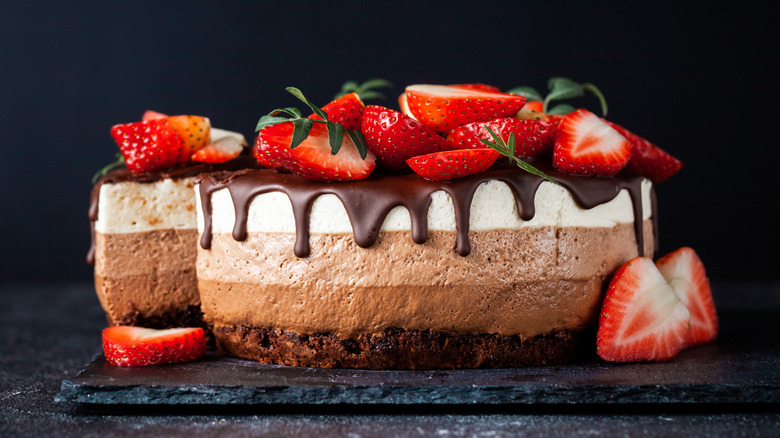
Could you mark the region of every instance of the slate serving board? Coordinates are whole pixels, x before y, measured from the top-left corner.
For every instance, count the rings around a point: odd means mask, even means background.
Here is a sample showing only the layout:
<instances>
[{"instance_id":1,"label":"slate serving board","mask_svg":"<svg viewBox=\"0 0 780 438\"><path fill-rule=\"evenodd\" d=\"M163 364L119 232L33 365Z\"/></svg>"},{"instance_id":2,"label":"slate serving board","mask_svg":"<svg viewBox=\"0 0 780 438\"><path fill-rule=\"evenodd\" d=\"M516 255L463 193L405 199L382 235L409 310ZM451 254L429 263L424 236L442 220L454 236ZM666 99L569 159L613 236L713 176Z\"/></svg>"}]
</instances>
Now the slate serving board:
<instances>
[{"instance_id":1,"label":"slate serving board","mask_svg":"<svg viewBox=\"0 0 780 438\"><path fill-rule=\"evenodd\" d=\"M775 344L740 342L735 338L684 351L676 358L666 363L612 364L595 359L568 365L487 370L398 371L336 370L301 368L268 365L212 354L199 361L182 364L137 368L120 368L107 365L101 353L74 378L65 380L55 401L110 405L172 405L343 404L539 404L736 403L780 403L780 350Z\"/></svg>"}]
</instances>

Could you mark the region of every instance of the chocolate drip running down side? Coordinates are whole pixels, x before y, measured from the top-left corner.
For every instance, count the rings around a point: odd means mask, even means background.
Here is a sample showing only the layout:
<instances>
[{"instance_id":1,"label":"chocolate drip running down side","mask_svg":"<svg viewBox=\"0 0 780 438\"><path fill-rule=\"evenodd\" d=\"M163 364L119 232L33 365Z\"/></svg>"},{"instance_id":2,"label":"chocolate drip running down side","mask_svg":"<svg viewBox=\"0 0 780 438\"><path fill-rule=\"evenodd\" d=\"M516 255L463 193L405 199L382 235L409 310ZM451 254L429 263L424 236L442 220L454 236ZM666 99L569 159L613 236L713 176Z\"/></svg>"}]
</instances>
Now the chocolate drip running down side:
<instances>
[{"instance_id":1,"label":"chocolate drip running down side","mask_svg":"<svg viewBox=\"0 0 780 438\"><path fill-rule=\"evenodd\" d=\"M225 187L229 190L235 210L234 239L241 242L247 238L247 222L249 206L254 196L275 191L285 193L291 202L296 224L296 238L294 254L301 259L309 255L309 223L312 204L321 195L332 194L338 197L344 206L352 226L354 238L358 246L368 248L375 243L385 218L394 207L403 205L409 212L412 224L412 236L415 243L423 244L428 236L427 215L433 193L440 190L450 195L454 206L456 223L456 251L463 257L471 253L468 238L471 201L480 184L493 180L504 182L513 192L520 218L527 221L535 216L534 202L536 193L544 178L514 168L495 168L485 172L450 181L428 181L415 174L372 176L365 180L337 183L316 183L299 176L267 169L250 170L233 173L216 173L205 175L200 179L200 195L205 227L201 239L201 248L210 249L212 237L211 194ZM579 177L558 172L543 163L534 163L571 193L576 203L585 210L612 201L623 189L627 190L633 205L634 228L639 255L644 255L643 211L641 188L642 176L630 174L609 178Z\"/></svg>"},{"instance_id":2,"label":"chocolate drip running down side","mask_svg":"<svg viewBox=\"0 0 780 438\"><path fill-rule=\"evenodd\" d=\"M118 168L102 176L92 188L88 216L91 226L91 244L86 257L87 264L94 266L95 262L95 223L98 217L98 208L100 189L103 184L108 184L125 182L148 183L158 182L164 179L178 179L192 177L205 173L223 170L226 171L244 168L255 168L257 164L255 159L250 156L243 155L227 163L215 164L193 164L159 172L135 174L125 167Z\"/></svg>"}]
</instances>

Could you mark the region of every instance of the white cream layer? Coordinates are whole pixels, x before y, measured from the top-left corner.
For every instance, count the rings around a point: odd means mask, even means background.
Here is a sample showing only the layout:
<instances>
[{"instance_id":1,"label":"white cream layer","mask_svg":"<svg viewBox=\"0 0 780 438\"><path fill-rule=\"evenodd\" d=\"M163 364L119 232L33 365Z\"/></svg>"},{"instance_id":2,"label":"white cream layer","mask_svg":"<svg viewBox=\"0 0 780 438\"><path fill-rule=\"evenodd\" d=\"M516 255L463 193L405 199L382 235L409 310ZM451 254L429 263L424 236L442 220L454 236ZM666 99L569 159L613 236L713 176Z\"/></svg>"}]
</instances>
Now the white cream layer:
<instances>
[{"instance_id":1,"label":"white cream layer","mask_svg":"<svg viewBox=\"0 0 780 438\"><path fill-rule=\"evenodd\" d=\"M513 192L504 182L491 181L483 184L476 190L471 207L470 230L479 231L549 226L564 227L612 227L617 224L634 222L632 202L627 191L623 190L612 201L587 210L579 207L566 189L548 182L543 182L539 188L535 200L536 213L532 220L524 221L519 218ZM289 198L283 192L272 192L256 196L250 204L247 226L247 232L295 233L295 222ZM312 206L310 232L327 234L352 233L351 223L340 199L331 193L319 197ZM454 207L450 196L441 190L433 193L428 215L428 230L441 231L455 231ZM234 206L228 189L222 189L212 193L212 233L231 233L235 222ZM402 205L391 210L381 228L382 231L411 231L411 220L408 212ZM643 180L642 188L643 220L652 217L650 195L652 184L647 180ZM199 232L203 232L203 217L198 195L197 224Z\"/></svg>"}]
</instances>

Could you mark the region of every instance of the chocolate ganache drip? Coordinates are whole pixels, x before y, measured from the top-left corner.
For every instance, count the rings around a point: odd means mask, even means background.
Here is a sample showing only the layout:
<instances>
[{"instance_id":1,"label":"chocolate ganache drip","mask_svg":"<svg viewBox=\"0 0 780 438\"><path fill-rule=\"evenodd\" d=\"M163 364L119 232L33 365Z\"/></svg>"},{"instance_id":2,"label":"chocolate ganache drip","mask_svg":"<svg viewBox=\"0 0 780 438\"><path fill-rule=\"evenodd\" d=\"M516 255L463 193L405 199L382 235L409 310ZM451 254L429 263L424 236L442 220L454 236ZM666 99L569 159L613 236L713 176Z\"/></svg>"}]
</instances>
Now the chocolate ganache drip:
<instances>
[{"instance_id":1,"label":"chocolate ganache drip","mask_svg":"<svg viewBox=\"0 0 780 438\"><path fill-rule=\"evenodd\" d=\"M376 242L379 231L387 215L395 206L404 206L409 212L412 225L412 237L415 243L422 244L428 239L427 215L433 193L440 190L450 195L454 205L456 225L456 250L460 256L466 256L471 252L468 237L471 204L473 196L480 184L493 180L504 182L513 191L519 216L527 222L535 216L534 202L536 193L544 178L514 168L495 168L485 172L449 181L428 181L415 174L372 176L365 180L335 183L323 183L313 182L296 175L265 169L244 170L232 173L218 172L202 176L199 189L204 220L204 229L200 242L203 249L210 249L212 239L212 227L211 194L226 187L232 198L236 218L232 234L238 242L247 239L247 222L249 206L254 196L275 191L285 193L290 200L296 224L295 255L300 258L309 256L309 227L312 204L321 195L332 194L338 197L344 206L352 226L354 238L358 246L368 248ZM577 204L586 210L613 200L623 188L628 191L633 205L635 235L639 254L644 254L643 212L641 190L642 176L629 174L609 178L579 177L558 172L542 163L534 163L569 191Z\"/></svg>"}]
</instances>

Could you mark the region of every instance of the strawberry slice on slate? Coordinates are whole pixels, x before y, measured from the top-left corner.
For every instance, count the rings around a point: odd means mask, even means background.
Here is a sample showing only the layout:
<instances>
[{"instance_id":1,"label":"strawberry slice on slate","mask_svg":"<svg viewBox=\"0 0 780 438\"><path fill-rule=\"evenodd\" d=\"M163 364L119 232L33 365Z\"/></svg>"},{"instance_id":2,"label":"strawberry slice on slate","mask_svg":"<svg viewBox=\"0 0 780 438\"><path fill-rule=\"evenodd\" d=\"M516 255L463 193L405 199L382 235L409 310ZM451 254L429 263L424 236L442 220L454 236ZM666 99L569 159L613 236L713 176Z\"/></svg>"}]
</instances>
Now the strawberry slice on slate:
<instances>
[{"instance_id":1,"label":"strawberry slice on slate","mask_svg":"<svg viewBox=\"0 0 780 438\"><path fill-rule=\"evenodd\" d=\"M345 95L329 103L321 108L327 115L330 121L340 124L347 129L359 130L360 128L365 106L357 94L353 92ZM319 120L323 119L315 114L311 114L308 118Z\"/></svg>"},{"instance_id":2,"label":"strawberry slice on slate","mask_svg":"<svg viewBox=\"0 0 780 438\"><path fill-rule=\"evenodd\" d=\"M516 140L515 156L522 159L536 157L548 151L553 145L555 130L555 124L547 121L510 118L497 119L486 122L477 122L461 126L448 133L446 141L450 149L485 148L484 144L479 140L492 140L486 126L491 129L502 138L507 138L514 132Z\"/></svg>"},{"instance_id":3,"label":"strawberry slice on slate","mask_svg":"<svg viewBox=\"0 0 780 438\"><path fill-rule=\"evenodd\" d=\"M202 328L179 328L159 330L130 326L112 326L103 330L102 337L104 352L107 361L111 364L117 366L143 366L190 361L202 357L205 353L206 345L204 332Z\"/></svg>"},{"instance_id":4,"label":"strawberry slice on slate","mask_svg":"<svg viewBox=\"0 0 780 438\"><path fill-rule=\"evenodd\" d=\"M597 353L604 360L617 362L664 361L675 357L686 345L690 323L690 312L661 274L652 260L646 257L637 257L624 264L615 274L608 287L602 307L597 335Z\"/></svg>"},{"instance_id":5,"label":"strawberry slice on slate","mask_svg":"<svg viewBox=\"0 0 780 438\"><path fill-rule=\"evenodd\" d=\"M419 122L401 113L385 107L374 105L368 105L365 110L362 121L361 130L365 138L367 147L378 156L378 164L384 168L395 172L408 171L409 167L406 160L416 156L449 149L444 139L436 133Z\"/></svg>"},{"instance_id":6,"label":"strawberry slice on slate","mask_svg":"<svg viewBox=\"0 0 780 438\"><path fill-rule=\"evenodd\" d=\"M627 169L647 177L652 181L656 183L662 182L678 172L683 167L683 163L659 147L647 140L614 123L607 121L608 124L626 138L631 144L631 157L626 166Z\"/></svg>"},{"instance_id":7,"label":"strawberry slice on slate","mask_svg":"<svg viewBox=\"0 0 780 438\"><path fill-rule=\"evenodd\" d=\"M314 181L342 181L364 179L372 172L375 167L376 156L370 150L363 160L349 135L343 135L341 146L335 155L331 153L327 125L323 123L314 123L306 139L293 149L290 148L294 127L293 122L285 122L263 128L258 135L255 154L268 162L274 167L282 168Z\"/></svg>"},{"instance_id":8,"label":"strawberry slice on slate","mask_svg":"<svg viewBox=\"0 0 780 438\"><path fill-rule=\"evenodd\" d=\"M500 155L498 151L488 148L470 149L451 150L418 156L408 159L407 162L414 172L426 179L436 181L449 180L485 171L491 166Z\"/></svg>"},{"instance_id":9,"label":"strawberry slice on slate","mask_svg":"<svg viewBox=\"0 0 780 438\"><path fill-rule=\"evenodd\" d=\"M612 176L618 173L628 163L631 153L631 144L627 139L596 115L584 109L580 109L563 117L556 131L553 153L553 164L556 169L572 174L581 175Z\"/></svg>"},{"instance_id":10,"label":"strawberry slice on slate","mask_svg":"<svg viewBox=\"0 0 780 438\"><path fill-rule=\"evenodd\" d=\"M410 111L420 122L437 132L446 132L454 129L458 126L474 122L487 121L497 118L513 116L522 108L525 102L525 97L505 93L466 88L459 86L427 85L411 85L406 88L407 102Z\"/></svg>"},{"instance_id":11,"label":"strawberry slice on slate","mask_svg":"<svg viewBox=\"0 0 780 438\"><path fill-rule=\"evenodd\" d=\"M683 247L665 256L656 262L657 268L690 312L690 330L686 343L687 347L714 341L717 337L719 326L719 322L716 312L711 290L704 266L700 259L694 250L688 247Z\"/></svg>"}]
</instances>

